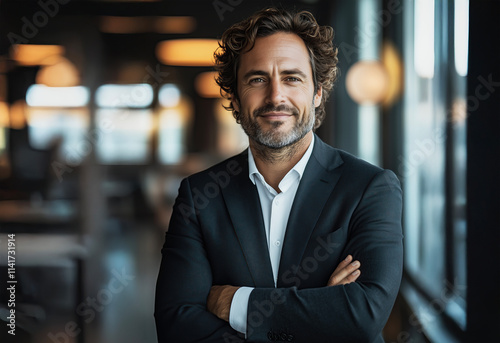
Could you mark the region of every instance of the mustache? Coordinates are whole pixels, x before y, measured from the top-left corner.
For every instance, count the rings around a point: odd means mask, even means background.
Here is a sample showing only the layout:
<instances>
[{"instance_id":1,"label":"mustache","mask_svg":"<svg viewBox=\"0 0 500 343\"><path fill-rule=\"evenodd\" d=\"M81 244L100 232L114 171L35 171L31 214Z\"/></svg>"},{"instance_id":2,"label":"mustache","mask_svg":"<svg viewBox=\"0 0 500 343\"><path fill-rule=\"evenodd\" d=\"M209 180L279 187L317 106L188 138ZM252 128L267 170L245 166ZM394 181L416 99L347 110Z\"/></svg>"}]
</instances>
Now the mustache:
<instances>
[{"instance_id":1,"label":"mustache","mask_svg":"<svg viewBox=\"0 0 500 343\"><path fill-rule=\"evenodd\" d=\"M265 114L271 112L282 112L289 113L293 115L298 115L299 111L294 107L283 104L281 105L275 106L271 104L269 104L262 107L258 108L253 112L254 116L257 116Z\"/></svg>"}]
</instances>

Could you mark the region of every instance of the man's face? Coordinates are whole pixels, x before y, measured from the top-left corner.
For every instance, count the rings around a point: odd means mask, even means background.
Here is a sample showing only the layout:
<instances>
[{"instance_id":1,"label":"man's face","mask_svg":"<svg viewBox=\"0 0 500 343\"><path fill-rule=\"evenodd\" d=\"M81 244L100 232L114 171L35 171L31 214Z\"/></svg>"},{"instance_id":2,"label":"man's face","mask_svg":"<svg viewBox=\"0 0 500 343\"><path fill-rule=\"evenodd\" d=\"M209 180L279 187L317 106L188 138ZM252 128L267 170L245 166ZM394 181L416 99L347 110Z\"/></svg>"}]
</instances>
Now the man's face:
<instances>
[{"instance_id":1,"label":"man's face","mask_svg":"<svg viewBox=\"0 0 500 343\"><path fill-rule=\"evenodd\" d=\"M238 82L238 100L233 97L232 103L234 108L241 114L241 124L250 139L270 148L276 149L291 145L301 139L312 130L315 120L315 108L320 105L322 92L321 87L315 93L312 71L307 48L301 38L294 34L281 32L265 37L257 38L253 49L241 55L237 78Z\"/></svg>"}]
</instances>

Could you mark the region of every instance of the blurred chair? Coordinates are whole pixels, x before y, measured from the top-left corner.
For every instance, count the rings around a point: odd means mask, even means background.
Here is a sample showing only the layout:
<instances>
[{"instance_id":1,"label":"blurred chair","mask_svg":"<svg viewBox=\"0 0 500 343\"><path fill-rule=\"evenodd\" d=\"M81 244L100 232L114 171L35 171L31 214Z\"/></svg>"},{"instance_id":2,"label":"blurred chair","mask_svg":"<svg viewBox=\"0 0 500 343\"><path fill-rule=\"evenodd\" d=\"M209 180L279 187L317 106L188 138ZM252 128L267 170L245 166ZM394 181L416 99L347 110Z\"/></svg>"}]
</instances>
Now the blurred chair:
<instances>
[{"instance_id":1,"label":"blurred chair","mask_svg":"<svg viewBox=\"0 0 500 343\"><path fill-rule=\"evenodd\" d=\"M50 169L51 161L55 154L58 148L58 144L53 144L50 150L41 150L33 148L29 142L29 129L27 125L21 129L10 129L8 135L8 158L10 162L10 175L6 178L0 181L0 200L28 200L34 197L46 198L50 179Z\"/></svg>"}]
</instances>

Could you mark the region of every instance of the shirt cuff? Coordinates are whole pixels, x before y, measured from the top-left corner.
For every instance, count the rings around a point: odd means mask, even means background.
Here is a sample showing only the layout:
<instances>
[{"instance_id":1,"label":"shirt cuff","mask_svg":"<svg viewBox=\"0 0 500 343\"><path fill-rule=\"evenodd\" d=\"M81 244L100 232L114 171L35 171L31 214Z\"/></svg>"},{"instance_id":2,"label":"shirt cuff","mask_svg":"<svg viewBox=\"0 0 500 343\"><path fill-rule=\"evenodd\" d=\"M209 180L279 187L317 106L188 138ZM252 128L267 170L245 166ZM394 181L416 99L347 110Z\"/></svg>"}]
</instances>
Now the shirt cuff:
<instances>
[{"instance_id":1,"label":"shirt cuff","mask_svg":"<svg viewBox=\"0 0 500 343\"><path fill-rule=\"evenodd\" d=\"M246 335L247 321L247 317L248 303L250 294L254 289L251 287L240 287L235 293L232 300L230 309L229 320L229 324L233 329Z\"/></svg>"}]
</instances>

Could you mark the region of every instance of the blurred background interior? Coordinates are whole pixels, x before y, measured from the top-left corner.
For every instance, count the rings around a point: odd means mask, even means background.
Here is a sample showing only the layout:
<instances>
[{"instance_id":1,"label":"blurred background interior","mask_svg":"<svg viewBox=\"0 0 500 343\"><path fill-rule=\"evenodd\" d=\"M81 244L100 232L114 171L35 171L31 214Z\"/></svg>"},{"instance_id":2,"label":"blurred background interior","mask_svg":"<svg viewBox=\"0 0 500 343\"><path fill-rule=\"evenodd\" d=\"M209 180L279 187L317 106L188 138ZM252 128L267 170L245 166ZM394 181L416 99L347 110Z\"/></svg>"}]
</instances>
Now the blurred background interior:
<instances>
[{"instance_id":1,"label":"blurred background interior","mask_svg":"<svg viewBox=\"0 0 500 343\"><path fill-rule=\"evenodd\" d=\"M153 317L154 290L163 240L180 179L245 149L248 139L222 105L226 104L214 81L212 54L224 29L264 6L279 5L311 11L322 25L333 25L341 73L328 104L326 121L316 133L328 143L397 173L404 187L405 270L401 291L384 333L388 342L498 342L500 317L500 227L499 184L500 76L498 72L500 1L436 0L297 0L283 2L251 0L116 1L80 0L0 0L0 320L9 316L7 282L7 234L16 234L16 337L7 334L7 323L1 322L0 340L19 342L145 343L157 341Z\"/></svg>"}]
</instances>

